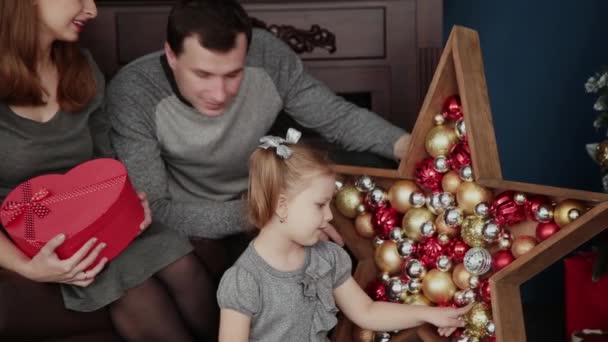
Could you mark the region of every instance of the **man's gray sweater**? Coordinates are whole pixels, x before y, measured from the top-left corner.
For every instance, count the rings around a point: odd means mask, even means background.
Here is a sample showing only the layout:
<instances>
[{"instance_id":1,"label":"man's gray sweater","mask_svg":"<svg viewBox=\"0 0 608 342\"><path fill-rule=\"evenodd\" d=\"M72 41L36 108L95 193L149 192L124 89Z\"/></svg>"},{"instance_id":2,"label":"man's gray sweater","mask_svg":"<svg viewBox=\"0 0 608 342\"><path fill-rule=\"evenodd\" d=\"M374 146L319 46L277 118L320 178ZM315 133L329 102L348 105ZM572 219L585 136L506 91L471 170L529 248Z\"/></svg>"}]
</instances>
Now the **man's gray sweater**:
<instances>
[{"instance_id":1,"label":"man's gray sweater","mask_svg":"<svg viewBox=\"0 0 608 342\"><path fill-rule=\"evenodd\" d=\"M259 139L268 132L282 109L303 126L315 130L329 141L338 143L348 150L372 152L393 159L393 144L404 132L376 115L352 104L335 95L324 85L307 74L299 58L282 42L266 31L254 30L240 91L224 114L218 117L208 117L198 112L180 96L163 54L159 52L142 57L123 68L114 78L108 87L106 109L110 115L113 128L111 134L112 142L118 156L127 166L131 179L137 190L147 192L154 218L190 236L216 238L243 231L247 226L242 195L247 191L249 156L259 144Z\"/></svg>"}]
</instances>

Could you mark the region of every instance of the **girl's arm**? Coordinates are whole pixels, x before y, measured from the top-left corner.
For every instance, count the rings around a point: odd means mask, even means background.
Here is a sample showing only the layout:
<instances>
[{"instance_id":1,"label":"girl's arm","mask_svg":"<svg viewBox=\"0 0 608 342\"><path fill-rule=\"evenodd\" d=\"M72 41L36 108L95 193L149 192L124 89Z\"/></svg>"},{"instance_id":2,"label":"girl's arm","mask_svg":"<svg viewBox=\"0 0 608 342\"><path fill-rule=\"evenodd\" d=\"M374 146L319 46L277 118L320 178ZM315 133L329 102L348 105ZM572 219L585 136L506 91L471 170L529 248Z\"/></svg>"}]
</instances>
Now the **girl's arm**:
<instances>
[{"instance_id":1,"label":"girl's arm","mask_svg":"<svg viewBox=\"0 0 608 342\"><path fill-rule=\"evenodd\" d=\"M387 331L400 330L417 326L427 322L441 328L445 328L460 327L464 326L464 321L458 318L468 311L471 307L455 308L446 308L422 306L383 302L374 302L360 287L351 276L348 280L334 290L334 296L338 306L350 320L362 328L377 331Z\"/></svg>"},{"instance_id":2,"label":"girl's arm","mask_svg":"<svg viewBox=\"0 0 608 342\"><path fill-rule=\"evenodd\" d=\"M251 320L250 316L244 314L230 309L221 309L220 316L220 321L219 342L245 342L249 341L249 336Z\"/></svg>"}]
</instances>

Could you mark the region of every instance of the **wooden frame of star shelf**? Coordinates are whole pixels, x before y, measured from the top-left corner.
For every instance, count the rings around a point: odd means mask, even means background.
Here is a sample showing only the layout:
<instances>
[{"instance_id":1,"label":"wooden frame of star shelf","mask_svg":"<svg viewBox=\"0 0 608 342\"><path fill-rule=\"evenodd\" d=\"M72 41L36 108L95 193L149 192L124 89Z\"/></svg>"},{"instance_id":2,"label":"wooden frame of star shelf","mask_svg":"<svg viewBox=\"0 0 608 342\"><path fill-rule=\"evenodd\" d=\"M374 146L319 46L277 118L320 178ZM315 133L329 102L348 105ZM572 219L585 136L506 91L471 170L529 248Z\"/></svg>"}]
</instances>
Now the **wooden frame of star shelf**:
<instances>
[{"instance_id":1,"label":"wooden frame of star shelf","mask_svg":"<svg viewBox=\"0 0 608 342\"><path fill-rule=\"evenodd\" d=\"M362 175L371 176L378 185L388 189L393 182L399 179L414 179L414 170L417 162L428 156L424 146L426 133L433 127L433 117L440 112L445 99L454 94L460 94L471 153L475 182L496 192L508 190L549 196L556 201L563 199L576 199L582 201L591 209L576 220L572 222L500 271L490 277L493 319L496 325L496 336L498 341L526 341L523 313L520 294L520 285L602 231L608 221L608 198L607 194L515 182L503 180L495 138L478 35L476 31L467 28L455 26L450 34L413 130L406 158L400 164L398 170L367 168L337 165L336 172L347 179ZM358 261L354 276L360 285L364 286L378 275L378 271L373 260L373 242L358 235L355 230L353 220L343 216L334 207L334 224L345 240L347 246ZM427 328L409 329L394 337L392 341L448 341ZM342 317L334 335L336 341L352 341L353 323ZM527 223L510 227L514 237L523 234L535 236L535 225Z\"/></svg>"}]
</instances>

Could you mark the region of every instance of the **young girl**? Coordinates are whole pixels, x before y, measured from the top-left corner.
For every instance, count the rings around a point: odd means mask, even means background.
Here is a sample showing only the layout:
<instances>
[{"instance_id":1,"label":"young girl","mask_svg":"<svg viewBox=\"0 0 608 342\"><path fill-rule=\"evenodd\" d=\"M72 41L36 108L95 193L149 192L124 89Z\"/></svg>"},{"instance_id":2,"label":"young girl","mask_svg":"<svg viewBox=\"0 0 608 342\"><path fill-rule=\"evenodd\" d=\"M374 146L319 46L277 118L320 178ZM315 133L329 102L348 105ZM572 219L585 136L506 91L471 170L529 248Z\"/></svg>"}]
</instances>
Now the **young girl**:
<instances>
[{"instance_id":1,"label":"young girl","mask_svg":"<svg viewBox=\"0 0 608 342\"><path fill-rule=\"evenodd\" d=\"M376 331L392 331L416 326L427 322L439 327L440 334L447 335L465 324L460 318L469 308L441 308L372 301L351 276L351 263L348 254L336 244L318 240L332 218L330 203L334 192L335 176L326 158L307 147L296 144L300 132L290 129L287 140L277 137L265 137L261 139L262 144L250 158L248 211L250 219L261 231L234 265L223 276L218 292L218 301L221 309L220 320L220 341L327 341L327 333L337 322L336 315L338 306L347 317L360 327Z\"/></svg>"},{"instance_id":2,"label":"young girl","mask_svg":"<svg viewBox=\"0 0 608 342\"><path fill-rule=\"evenodd\" d=\"M80 32L97 13L94 0L0 0L0 161L0 202L18 184L37 175L48 173L62 173L81 163L96 157L113 157L108 135L109 125L104 108L104 80L91 56L76 45ZM46 244L38 254L30 259L14 246L0 224L0 267L19 274L33 282L40 283L38 294L49 293L46 283L59 283L65 308L85 313L107 307L117 332L128 341L190 341L202 339L207 332L212 340L217 327L214 323L214 296L213 285L195 256L187 239L157 222L151 223L147 200L141 195L147 218L141 225L143 232L116 258L106 265L105 260L88 271L107 241L92 239L70 258L60 261L55 251L65 240L65 235L60 234ZM47 311L38 309L30 292L0 290L0 303L5 303L7 294L17 294L18 298L10 301L22 301L24 310L30 309L28 315L35 322L44 319L36 317ZM17 277L0 280L1 288L18 287ZM0 336L6 336L5 325L0 323ZM10 330L9 335L17 339L26 339ZM23 323L34 331L39 328Z\"/></svg>"}]
</instances>

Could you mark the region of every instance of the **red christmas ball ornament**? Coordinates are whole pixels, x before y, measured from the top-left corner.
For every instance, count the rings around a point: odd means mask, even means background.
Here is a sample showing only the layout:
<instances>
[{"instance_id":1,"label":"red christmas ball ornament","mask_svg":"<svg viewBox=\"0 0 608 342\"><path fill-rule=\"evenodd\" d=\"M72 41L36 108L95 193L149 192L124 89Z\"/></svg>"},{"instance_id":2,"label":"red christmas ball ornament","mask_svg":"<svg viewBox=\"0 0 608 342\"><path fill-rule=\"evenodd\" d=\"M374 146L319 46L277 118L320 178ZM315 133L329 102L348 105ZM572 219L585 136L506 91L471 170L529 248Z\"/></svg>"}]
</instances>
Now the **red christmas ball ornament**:
<instances>
[{"instance_id":1,"label":"red christmas ball ornament","mask_svg":"<svg viewBox=\"0 0 608 342\"><path fill-rule=\"evenodd\" d=\"M441 182L443 174L437 171L434 166L434 158L427 158L417 163L415 170L415 181L418 186L428 192L435 192L440 191Z\"/></svg>"},{"instance_id":2,"label":"red christmas ball ornament","mask_svg":"<svg viewBox=\"0 0 608 342\"><path fill-rule=\"evenodd\" d=\"M492 269L495 273L496 272L502 269L507 266L513 261L515 260L515 258L511 252L510 250L501 250L497 252L492 256Z\"/></svg>"},{"instance_id":3,"label":"red christmas ball ornament","mask_svg":"<svg viewBox=\"0 0 608 342\"><path fill-rule=\"evenodd\" d=\"M515 192L511 191L504 191L495 196L490 206L490 212L494 217L496 222L501 226L510 226L525 220L526 216L525 211L523 206L517 204L514 199Z\"/></svg>"},{"instance_id":4,"label":"red christmas ball ornament","mask_svg":"<svg viewBox=\"0 0 608 342\"><path fill-rule=\"evenodd\" d=\"M453 239L449 250L447 255L454 263L454 264L458 263L462 263L465 255L466 253L470 248L470 246L465 243L462 239L456 238L458 239Z\"/></svg>"},{"instance_id":5,"label":"red christmas ball ornament","mask_svg":"<svg viewBox=\"0 0 608 342\"><path fill-rule=\"evenodd\" d=\"M366 288L366 292L370 297L376 301L389 301L386 289L386 286L384 282L380 280L376 279L376 280L371 281Z\"/></svg>"},{"instance_id":6,"label":"red christmas ball ornament","mask_svg":"<svg viewBox=\"0 0 608 342\"><path fill-rule=\"evenodd\" d=\"M449 158L450 166L453 170L458 171L465 165L471 165L472 161L471 160L471 153L470 148L467 142L463 141L453 145L450 151Z\"/></svg>"},{"instance_id":7,"label":"red christmas ball ornament","mask_svg":"<svg viewBox=\"0 0 608 342\"><path fill-rule=\"evenodd\" d=\"M527 197L524 205L526 214L529 219L537 221L536 214L540 206L545 205L549 205L552 203L548 197L540 195L533 195Z\"/></svg>"},{"instance_id":8,"label":"red christmas ball ornament","mask_svg":"<svg viewBox=\"0 0 608 342\"><path fill-rule=\"evenodd\" d=\"M536 236L539 242L543 241L551 236L561 229L560 228L554 221L549 222L545 223L542 222L537 225L536 232Z\"/></svg>"},{"instance_id":9,"label":"red christmas ball ornament","mask_svg":"<svg viewBox=\"0 0 608 342\"><path fill-rule=\"evenodd\" d=\"M460 98L458 95L453 95L448 97L444 103L442 115L447 119L452 120L457 120L463 117L462 108Z\"/></svg>"},{"instance_id":10,"label":"red christmas ball ornament","mask_svg":"<svg viewBox=\"0 0 608 342\"><path fill-rule=\"evenodd\" d=\"M439 242L437 238L433 237L423 239L418 246L418 250L419 260L429 269L435 267L437 260L444 252L445 247Z\"/></svg>"},{"instance_id":11,"label":"red christmas ball ornament","mask_svg":"<svg viewBox=\"0 0 608 342\"><path fill-rule=\"evenodd\" d=\"M376 235L385 240L389 238L391 230L398 225L401 221L400 214L395 208L389 207L379 208L374 214L373 225Z\"/></svg>"},{"instance_id":12,"label":"red christmas ball ornament","mask_svg":"<svg viewBox=\"0 0 608 342\"><path fill-rule=\"evenodd\" d=\"M490 284L488 279L484 279L486 280L482 280L480 284L478 289L480 297L484 302L489 303L491 302L491 293Z\"/></svg>"}]
</instances>

